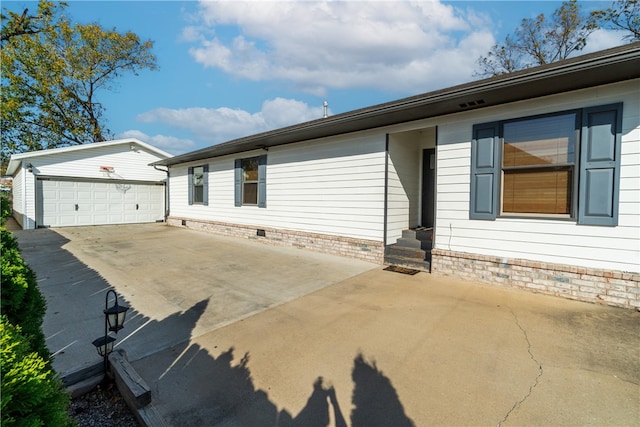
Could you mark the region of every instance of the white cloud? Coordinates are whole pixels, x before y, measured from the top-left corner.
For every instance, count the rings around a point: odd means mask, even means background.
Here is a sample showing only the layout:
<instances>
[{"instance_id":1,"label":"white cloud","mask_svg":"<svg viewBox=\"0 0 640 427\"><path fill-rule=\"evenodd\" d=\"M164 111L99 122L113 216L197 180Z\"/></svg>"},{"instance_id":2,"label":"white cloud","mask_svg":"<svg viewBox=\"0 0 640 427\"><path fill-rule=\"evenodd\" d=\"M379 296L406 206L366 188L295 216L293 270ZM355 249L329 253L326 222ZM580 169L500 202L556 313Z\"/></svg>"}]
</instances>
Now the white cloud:
<instances>
[{"instance_id":1,"label":"white cloud","mask_svg":"<svg viewBox=\"0 0 640 427\"><path fill-rule=\"evenodd\" d=\"M252 113L242 110L223 107L219 108L206 108L198 107L179 109L159 108L138 115L137 120L147 123L160 123L173 128L186 130L193 134L195 139L212 144L223 142L233 139L323 117L323 106L311 107L303 102L290 99L277 98L264 102L260 112Z\"/></svg>"},{"instance_id":2,"label":"white cloud","mask_svg":"<svg viewBox=\"0 0 640 427\"><path fill-rule=\"evenodd\" d=\"M621 31L598 29L591 34L588 38L586 47L578 53L580 55L594 52L618 46L626 42L621 38L626 34Z\"/></svg>"},{"instance_id":3,"label":"white cloud","mask_svg":"<svg viewBox=\"0 0 640 427\"><path fill-rule=\"evenodd\" d=\"M189 51L195 60L206 67L217 68L236 77L257 81L276 80L289 81L305 92L322 95L330 88L374 88L395 92L412 94L470 80L479 56L485 54L494 41L489 20L476 12L464 10L435 1L351 1L329 2L304 1L298 2L255 1L211 2L200 2L200 27L192 25L185 30L185 38L195 43ZM229 28L235 28L237 32L229 33Z\"/></svg>"},{"instance_id":4,"label":"white cloud","mask_svg":"<svg viewBox=\"0 0 640 427\"><path fill-rule=\"evenodd\" d=\"M196 144L191 139L183 139L171 136L160 135L150 136L138 130L127 130L117 135L117 138L136 138L142 141L164 150L173 154L179 154L194 149Z\"/></svg>"}]
</instances>

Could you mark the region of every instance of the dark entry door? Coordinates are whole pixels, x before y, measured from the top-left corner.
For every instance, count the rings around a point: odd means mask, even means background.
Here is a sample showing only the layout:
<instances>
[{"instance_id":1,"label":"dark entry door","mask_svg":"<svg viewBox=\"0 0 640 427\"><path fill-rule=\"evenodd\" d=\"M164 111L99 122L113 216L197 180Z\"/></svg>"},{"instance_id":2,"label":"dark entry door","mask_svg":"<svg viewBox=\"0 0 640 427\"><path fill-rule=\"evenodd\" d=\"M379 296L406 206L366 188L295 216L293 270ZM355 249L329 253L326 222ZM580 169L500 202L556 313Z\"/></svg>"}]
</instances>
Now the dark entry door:
<instances>
[{"instance_id":1,"label":"dark entry door","mask_svg":"<svg viewBox=\"0 0 640 427\"><path fill-rule=\"evenodd\" d=\"M433 228L434 223L435 193L435 171L436 167L435 148L423 149L422 192L422 210L421 227Z\"/></svg>"}]
</instances>

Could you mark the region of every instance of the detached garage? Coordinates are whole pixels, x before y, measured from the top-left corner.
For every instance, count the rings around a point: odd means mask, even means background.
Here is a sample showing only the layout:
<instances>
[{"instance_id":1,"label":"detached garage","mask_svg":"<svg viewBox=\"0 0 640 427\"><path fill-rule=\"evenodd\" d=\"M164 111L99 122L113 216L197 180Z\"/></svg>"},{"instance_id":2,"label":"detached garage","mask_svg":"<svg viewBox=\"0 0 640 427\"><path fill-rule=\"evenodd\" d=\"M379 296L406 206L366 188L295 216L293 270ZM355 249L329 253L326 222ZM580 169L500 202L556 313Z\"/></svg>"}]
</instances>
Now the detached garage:
<instances>
[{"instance_id":1,"label":"detached garage","mask_svg":"<svg viewBox=\"0 0 640 427\"><path fill-rule=\"evenodd\" d=\"M169 158L171 155L137 139L123 139L17 154L11 157L6 174L13 176L13 216L23 229L52 227L136 223L164 221L166 205L165 187L167 174L164 170L154 168L150 163Z\"/></svg>"}]
</instances>

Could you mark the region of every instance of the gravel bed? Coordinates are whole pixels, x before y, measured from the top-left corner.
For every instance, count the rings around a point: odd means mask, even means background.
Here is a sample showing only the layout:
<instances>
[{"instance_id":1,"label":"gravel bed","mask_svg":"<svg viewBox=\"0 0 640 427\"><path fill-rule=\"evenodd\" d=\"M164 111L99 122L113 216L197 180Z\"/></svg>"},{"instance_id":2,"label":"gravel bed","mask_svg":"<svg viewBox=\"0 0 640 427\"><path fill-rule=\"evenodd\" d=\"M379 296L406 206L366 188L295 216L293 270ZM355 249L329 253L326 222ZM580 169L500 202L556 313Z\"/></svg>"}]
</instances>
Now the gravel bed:
<instances>
[{"instance_id":1,"label":"gravel bed","mask_svg":"<svg viewBox=\"0 0 640 427\"><path fill-rule=\"evenodd\" d=\"M76 422L78 427L138 427L139 425L114 383L110 382L105 384L100 384L94 390L82 396L72 399L69 409L69 414Z\"/></svg>"}]
</instances>

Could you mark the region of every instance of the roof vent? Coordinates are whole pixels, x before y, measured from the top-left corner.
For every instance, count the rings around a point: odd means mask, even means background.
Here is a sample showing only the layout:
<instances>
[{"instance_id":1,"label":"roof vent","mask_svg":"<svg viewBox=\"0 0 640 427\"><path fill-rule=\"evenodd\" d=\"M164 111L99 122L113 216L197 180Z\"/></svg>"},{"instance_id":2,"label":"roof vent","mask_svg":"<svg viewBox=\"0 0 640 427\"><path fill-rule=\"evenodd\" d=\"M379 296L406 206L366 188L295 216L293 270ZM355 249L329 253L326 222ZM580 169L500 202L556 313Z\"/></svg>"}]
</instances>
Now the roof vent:
<instances>
[{"instance_id":1,"label":"roof vent","mask_svg":"<svg viewBox=\"0 0 640 427\"><path fill-rule=\"evenodd\" d=\"M460 102L459 107L465 109L463 108L473 107L479 105L485 104L485 100L483 99L478 99L480 100L475 100L469 101L465 103L461 103Z\"/></svg>"},{"instance_id":2,"label":"roof vent","mask_svg":"<svg viewBox=\"0 0 640 427\"><path fill-rule=\"evenodd\" d=\"M323 118L327 118L328 116L328 103L329 102L325 101L323 103L324 114L323 112Z\"/></svg>"}]
</instances>

